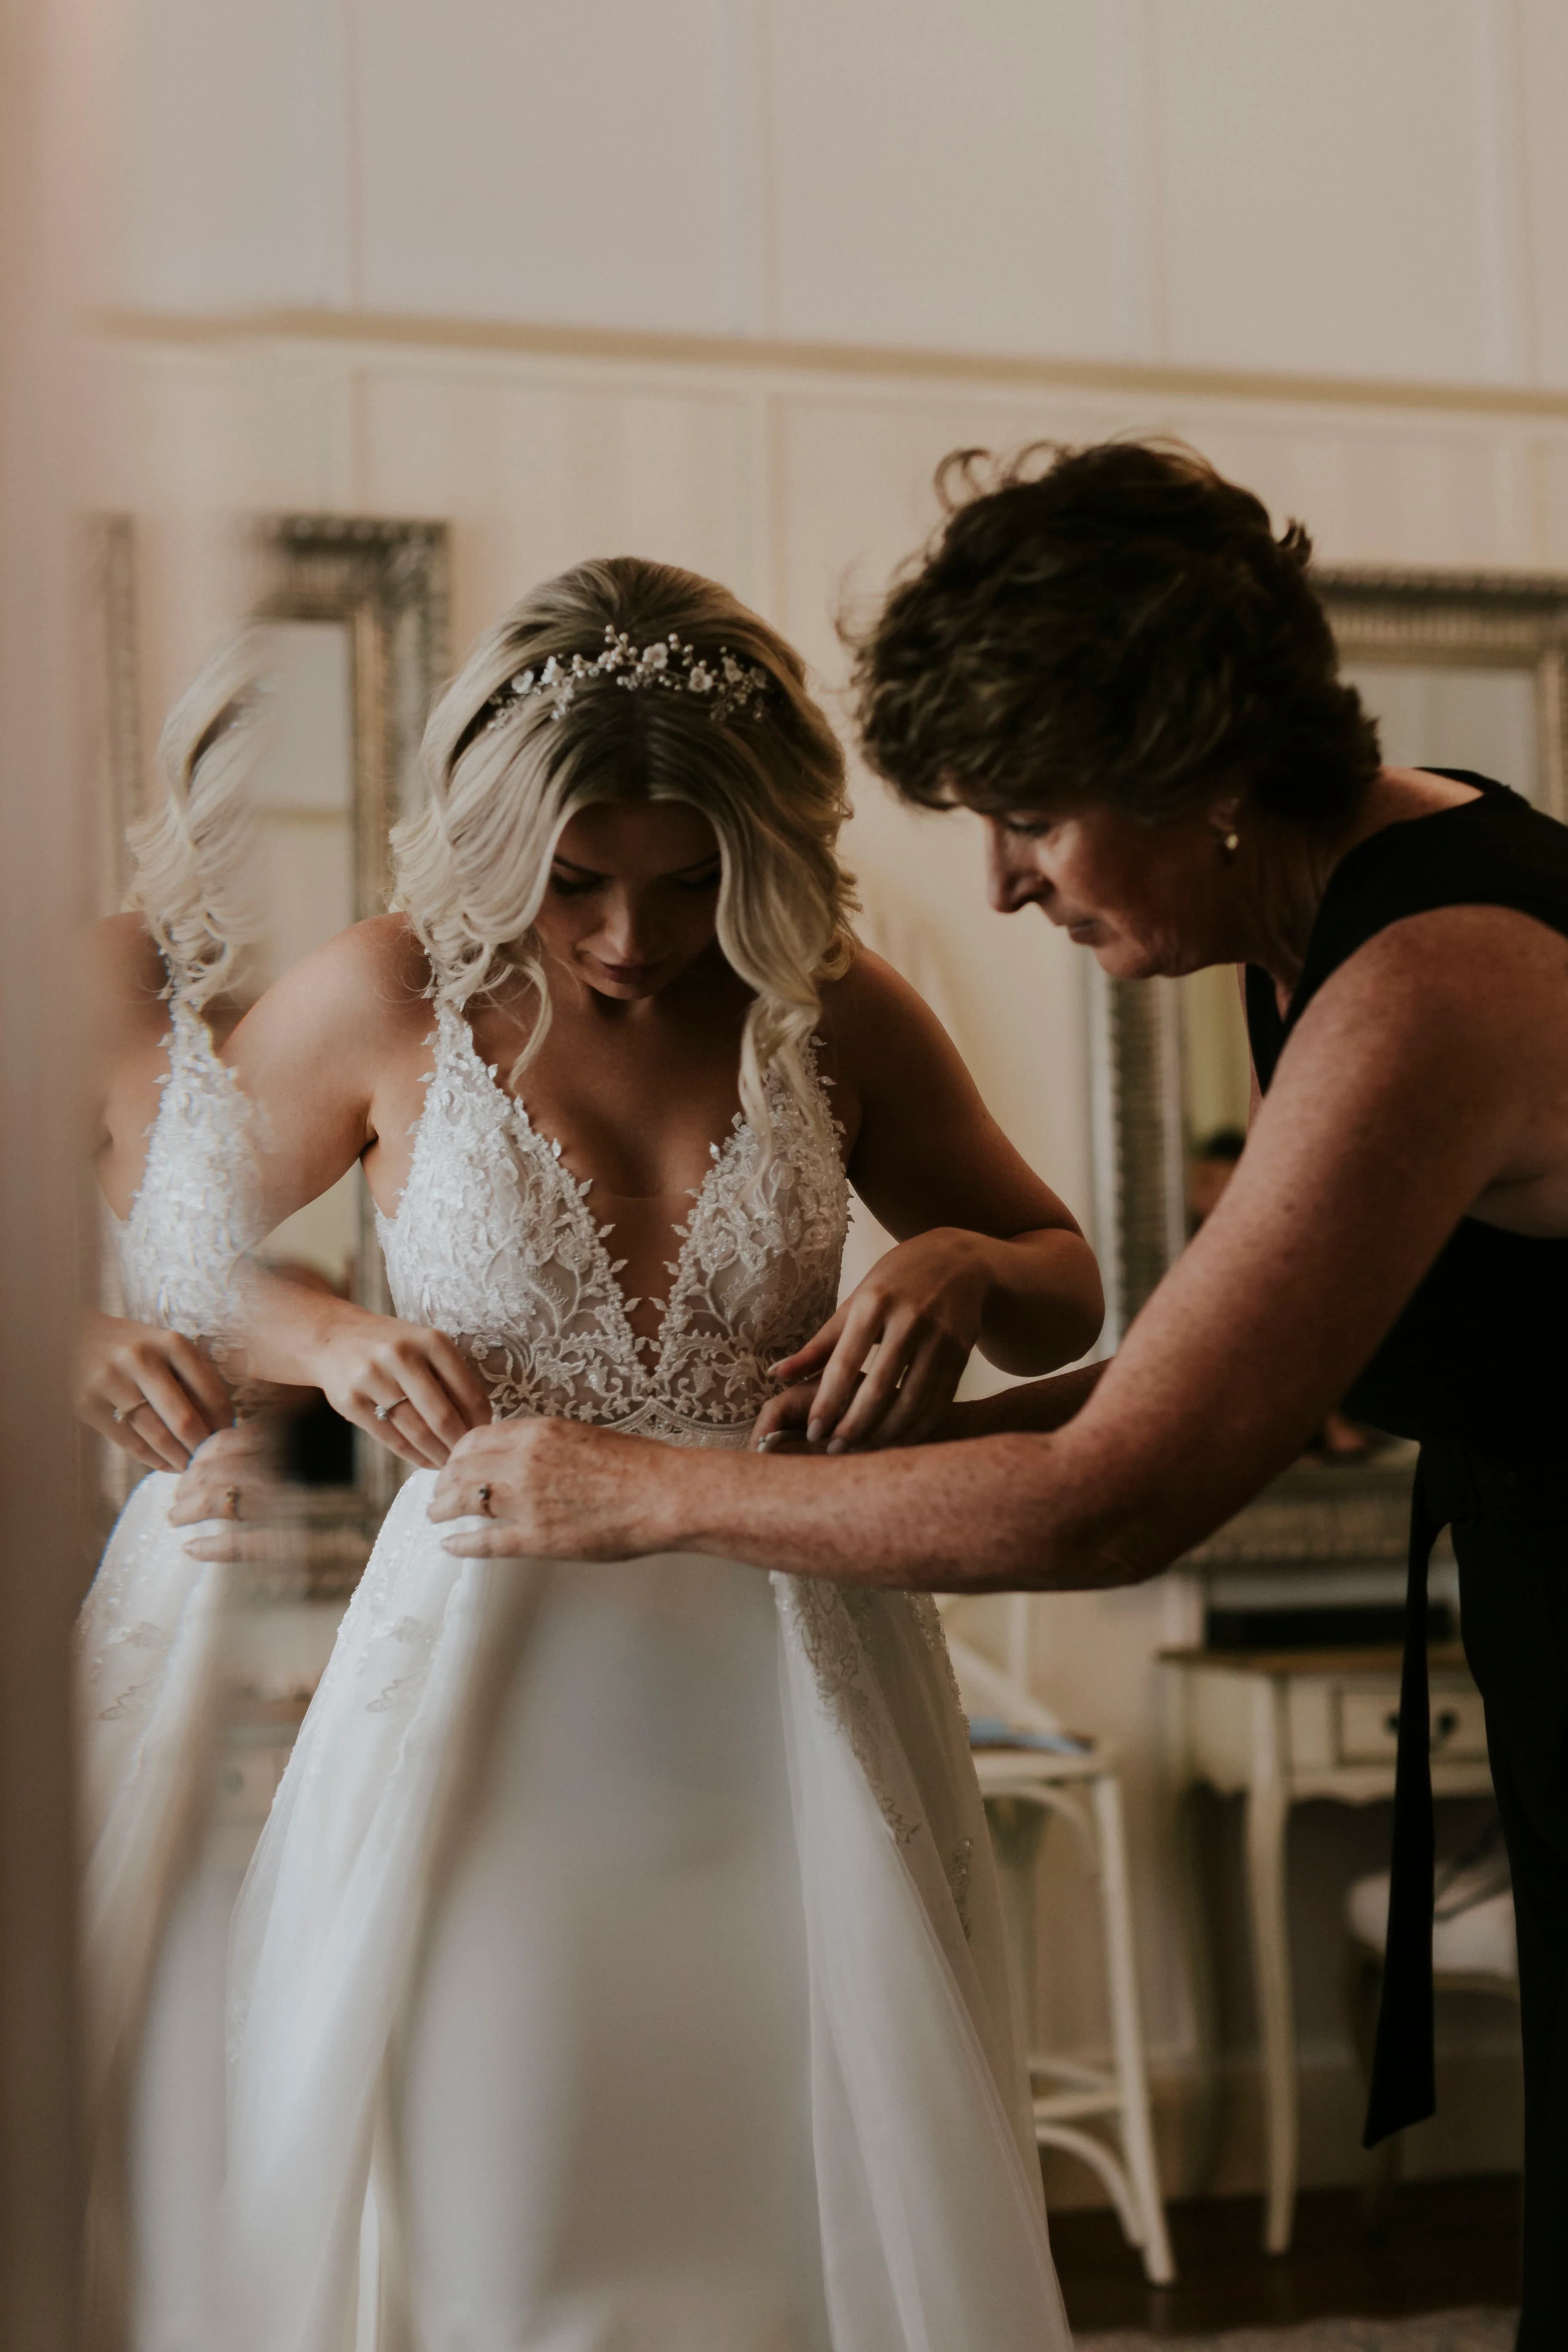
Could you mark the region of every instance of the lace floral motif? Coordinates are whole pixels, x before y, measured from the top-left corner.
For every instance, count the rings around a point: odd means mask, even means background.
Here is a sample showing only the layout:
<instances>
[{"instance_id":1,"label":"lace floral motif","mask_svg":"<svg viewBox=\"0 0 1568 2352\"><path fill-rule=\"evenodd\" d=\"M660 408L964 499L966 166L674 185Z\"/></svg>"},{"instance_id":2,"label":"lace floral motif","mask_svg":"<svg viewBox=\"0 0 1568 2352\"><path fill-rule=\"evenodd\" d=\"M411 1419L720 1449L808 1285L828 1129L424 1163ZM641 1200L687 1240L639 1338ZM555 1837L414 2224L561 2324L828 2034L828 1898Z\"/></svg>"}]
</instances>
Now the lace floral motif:
<instances>
[{"instance_id":1,"label":"lace floral motif","mask_svg":"<svg viewBox=\"0 0 1568 2352\"><path fill-rule=\"evenodd\" d=\"M939 1663L946 1686L959 1713L963 1714L961 1690L947 1645L943 1622L935 1598L927 1592L907 1594L906 1603L911 1619L926 1649Z\"/></svg>"},{"instance_id":2,"label":"lace floral motif","mask_svg":"<svg viewBox=\"0 0 1568 2352\"><path fill-rule=\"evenodd\" d=\"M126 1316L136 1321L178 1330L189 1339L220 1339L233 1326L232 1284L237 1260L259 1235L248 1108L233 1075L219 1059L200 1013L177 997L173 1003L168 1060L157 1116L150 1131L142 1180L128 1217L112 1224Z\"/></svg>"},{"instance_id":3,"label":"lace floral motif","mask_svg":"<svg viewBox=\"0 0 1568 2352\"><path fill-rule=\"evenodd\" d=\"M738 1115L682 1227L661 1327L645 1359L605 1238L589 1206L589 1187L563 1167L560 1146L545 1139L479 1056L463 1016L445 1006L438 1012L435 1063L416 1137L409 1179L395 1218L376 1217L394 1299L402 1317L446 1331L463 1349L489 1390L496 1417L555 1414L689 1444L742 1444L769 1392L766 1366L804 1343L833 1310L847 1212L847 1181L802 1107L780 1081L769 1086L777 1137L774 1160L759 1180L761 1144Z\"/></svg>"},{"instance_id":4,"label":"lace floral motif","mask_svg":"<svg viewBox=\"0 0 1568 2352\"><path fill-rule=\"evenodd\" d=\"M896 1843L905 1845L920 1832L921 1822L909 1820L895 1801L884 1768L871 1696L866 1679L862 1623L875 1595L820 1580L774 1576L773 1584L814 1673L824 1706L844 1732Z\"/></svg>"},{"instance_id":5,"label":"lace floral motif","mask_svg":"<svg viewBox=\"0 0 1568 2352\"><path fill-rule=\"evenodd\" d=\"M947 1857L945 1872L962 1928L966 1940L973 1938L973 1924L970 1912L969 1896L974 1839L966 1835L958 1842Z\"/></svg>"}]
</instances>

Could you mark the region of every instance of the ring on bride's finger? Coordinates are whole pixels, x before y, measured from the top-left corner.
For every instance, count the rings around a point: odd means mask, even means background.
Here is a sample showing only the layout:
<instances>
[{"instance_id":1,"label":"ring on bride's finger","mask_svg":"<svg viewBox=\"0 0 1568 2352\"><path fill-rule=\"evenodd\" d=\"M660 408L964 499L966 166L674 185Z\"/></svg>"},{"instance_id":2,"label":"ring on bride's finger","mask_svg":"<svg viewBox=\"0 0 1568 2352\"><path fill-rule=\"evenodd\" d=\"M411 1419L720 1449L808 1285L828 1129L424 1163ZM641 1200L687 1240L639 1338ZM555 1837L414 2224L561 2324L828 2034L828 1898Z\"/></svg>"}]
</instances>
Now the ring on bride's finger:
<instances>
[{"instance_id":1,"label":"ring on bride's finger","mask_svg":"<svg viewBox=\"0 0 1568 2352\"><path fill-rule=\"evenodd\" d=\"M121 1424L128 1421L136 1409L134 1405L128 1408L112 1408L112 1419L116 1424Z\"/></svg>"},{"instance_id":2,"label":"ring on bride's finger","mask_svg":"<svg viewBox=\"0 0 1568 2352\"><path fill-rule=\"evenodd\" d=\"M478 1489L478 1500L480 1513L489 1516L492 1489L488 1482L479 1486Z\"/></svg>"},{"instance_id":3,"label":"ring on bride's finger","mask_svg":"<svg viewBox=\"0 0 1568 2352\"><path fill-rule=\"evenodd\" d=\"M239 1509L240 1491L239 1487L232 1486L224 1489L224 1497L226 1507L224 1516L236 1520L240 1517Z\"/></svg>"},{"instance_id":4,"label":"ring on bride's finger","mask_svg":"<svg viewBox=\"0 0 1568 2352\"><path fill-rule=\"evenodd\" d=\"M402 1396L386 1404L379 1404L374 1407L374 1416L378 1422L384 1423L406 1399Z\"/></svg>"}]
</instances>

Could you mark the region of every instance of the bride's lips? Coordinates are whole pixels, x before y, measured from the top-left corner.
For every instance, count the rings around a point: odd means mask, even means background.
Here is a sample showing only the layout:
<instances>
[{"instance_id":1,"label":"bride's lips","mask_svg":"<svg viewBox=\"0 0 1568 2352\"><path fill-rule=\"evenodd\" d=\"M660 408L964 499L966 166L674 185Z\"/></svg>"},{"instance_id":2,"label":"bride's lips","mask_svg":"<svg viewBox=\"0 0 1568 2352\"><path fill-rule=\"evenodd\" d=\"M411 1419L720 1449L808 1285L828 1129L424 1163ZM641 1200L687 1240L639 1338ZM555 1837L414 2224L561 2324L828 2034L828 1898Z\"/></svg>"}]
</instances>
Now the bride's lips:
<instances>
[{"instance_id":1,"label":"bride's lips","mask_svg":"<svg viewBox=\"0 0 1568 2352\"><path fill-rule=\"evenodd\" d=\"M611 963L595 955L591 960L611 982L622 985L635 985L647 981L660 967L658 961L622 965Z\"/></svg>"}]
</instances>

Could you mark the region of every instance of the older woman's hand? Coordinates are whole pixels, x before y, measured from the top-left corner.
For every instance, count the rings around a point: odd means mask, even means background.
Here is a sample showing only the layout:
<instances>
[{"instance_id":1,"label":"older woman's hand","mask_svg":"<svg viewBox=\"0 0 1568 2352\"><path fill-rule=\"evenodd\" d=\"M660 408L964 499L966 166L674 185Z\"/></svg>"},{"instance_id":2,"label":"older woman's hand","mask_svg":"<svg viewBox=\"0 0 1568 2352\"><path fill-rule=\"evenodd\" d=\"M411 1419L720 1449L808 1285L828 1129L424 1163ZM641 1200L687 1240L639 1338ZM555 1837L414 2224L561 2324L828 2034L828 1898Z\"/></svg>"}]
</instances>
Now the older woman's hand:
<instances>
[{"instance_id":1,"label":"older woman's hand","mask_svg":"<svg viewBox=\"0 0 1568 2352\"><path fill-rule=\"evenodd\" d=\"M437 1482L427 1511L433 1522L468 1517L484 1523L456 1531L445 1539L444 1549L463 1558L531 1557L612 1560L661 1549L655 1523L658 1472L676 1449L559 1418L511 1420L472 1432L457 1444Z\"/></svg>"},{"instance_id":2,"label":"older woman's hand","mask_svg":"<svg viewBox=\"0 0 1568 2352\"><path fill-rule=\"evenodd\" d=\"M181 1527L222 1523L206 1535L192 1538L184 1548L192 1557L224 1561L270 1557L273 1526L278 1516L277 1434L268 1423L249 1420L216 1433L196 1452L178 1485L168 1515L171 1526Z\"/></svg>"},{"instance_id":3,"label":"older woman's hand","mask_svg":"<svg viewBox=\"0 0 1568 2352\"><path fill-rule=\"evenodd\" d=\"M177 1332L95 1312L86 1318L79 1347L75 1404L79 1418L148 1469L183 1472L203 1442L232 1421L231 1399L223 1377L195 1343Z\"/></svg>"}]
</instances>

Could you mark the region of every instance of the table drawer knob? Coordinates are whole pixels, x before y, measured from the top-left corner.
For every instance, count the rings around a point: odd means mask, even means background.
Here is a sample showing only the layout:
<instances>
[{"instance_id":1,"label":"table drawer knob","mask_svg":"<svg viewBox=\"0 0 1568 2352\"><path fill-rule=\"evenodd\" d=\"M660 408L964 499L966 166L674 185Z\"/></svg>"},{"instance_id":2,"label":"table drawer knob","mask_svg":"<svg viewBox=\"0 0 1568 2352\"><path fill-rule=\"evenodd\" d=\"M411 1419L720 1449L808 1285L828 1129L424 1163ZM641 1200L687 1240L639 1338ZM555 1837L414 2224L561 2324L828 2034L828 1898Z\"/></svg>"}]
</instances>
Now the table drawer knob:
<instances>
[{"instance_id":1,"label":"table drawer knob","mask_svg":"<svg viewBox=\"0 0 1568 2352\"><path fill-rule=\"evenodd\" d=\"M1338 1695L1338 1748L1342 1763L1391 1762L1396 1753L1401 1711L1374 1693L1342 1687ZM1481 1760L1486 1753L1484 1717L1479 1693L1440 1697L1431 1708L1429 1745L1433 1754L1468 1760Z\"/></svg>"}]
</instances>

